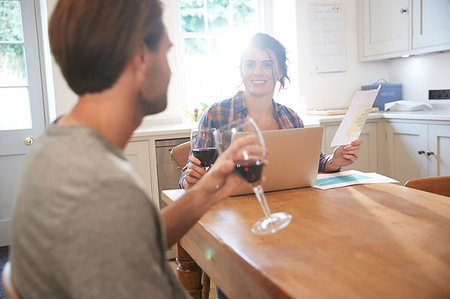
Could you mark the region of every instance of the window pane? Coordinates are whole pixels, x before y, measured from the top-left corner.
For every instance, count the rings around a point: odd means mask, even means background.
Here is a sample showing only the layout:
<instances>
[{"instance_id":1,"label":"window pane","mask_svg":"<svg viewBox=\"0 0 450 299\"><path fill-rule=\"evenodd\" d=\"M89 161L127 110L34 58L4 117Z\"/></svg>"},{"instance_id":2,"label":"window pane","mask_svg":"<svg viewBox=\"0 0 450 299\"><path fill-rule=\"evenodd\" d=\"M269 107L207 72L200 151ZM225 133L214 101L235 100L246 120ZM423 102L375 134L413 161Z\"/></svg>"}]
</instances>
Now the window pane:
<instances>
[{"instance_id":1,"label":"window pane","mask_svg":"<svg viewBox=\"0 0 450 299\"><path fill-rule=\"evenodd\" d=\"M234 7L233 11L235 16L233 16L235 25L242 26L249 28L258 28L257 5L257 1L253 0L234 0Z\"/></svg>"},{"instance_id":2,"label":"window pane","mask_svg":"<svg viewBox=\"0 0 450 299\"><path fill-rule=\"evenodd\" d=\"M208 24L208 28L210 32L218 32L226 30L229 23L229 0L208 0L207 2Z\"/></svg>"},{"instance_id":3,"label":"window pane","mask_svg":"<svg viewBox=\"0 0 450 299\"><path fill-rule=\"evenodd\" d=\"M179 1L181 15L180 13L181 25L183 32L204 32L205 28L203 10L203 0L186 0L182 1Z\"/></svg>"},{"instance_id":4,"label":"window pane","mask_svg":"<svg viewBox=\"0 0 450 299\"><path fill-rule=\"evenodd\" d=\"M28 87L12 88L4 88L0 88L0 130L11 130L28 129L32 127Z\"/></svg>"},{"instance_id":5,"label":"window pane","mask_svg":"<svg viewBox=\"0 0 450 299\"><path fill-rule=\"evenodd\" d=\"M21 18L20 5L19 1L13 0L0 0L0 41L23 41L23 36Z\"/></svg>"},{"instance_id":6,"label":"window pane","mask_svg":"<svg viewBox=\"0 0 450 299\"><path fill-rule=\"evenodd\" d=\"M184 59L186 90L187 101L185 106L190 112L195 108L201 108L200 102L211 104L215 102L232 96L238 89L241 82L239 66L239 58L250 37L260 30L259 9L259 0L221 0L189 1L180 1L180 13L185 50ZM193 20L195 15L200 20L197 29L194 29ZM202 22L207 18L207 29ZM207 7L199 7L203 5Z\"/></svg>"},{"instance_id":7,"label":"window pane","mask_svg":"<svg viewBox=\"0 0 450 299\"><path fill-rule=\"evenodd\" d=\"M22 45L10 45L0 44L0 87L9 86L26 86L27 84L26 72L24 54L24 49Z\"/></svg>"},{"instance_id":8,"label":"window pane","mask_svg":"<svg viewBox=\"0 0 450 299\"><path fill-rule=\"evenodd\" d=\"M203 38L186 38L185 41L185 54L190 56L194 56L205 55L209 52L209 48L207 40Z\"/></svg>"}]
</instances>

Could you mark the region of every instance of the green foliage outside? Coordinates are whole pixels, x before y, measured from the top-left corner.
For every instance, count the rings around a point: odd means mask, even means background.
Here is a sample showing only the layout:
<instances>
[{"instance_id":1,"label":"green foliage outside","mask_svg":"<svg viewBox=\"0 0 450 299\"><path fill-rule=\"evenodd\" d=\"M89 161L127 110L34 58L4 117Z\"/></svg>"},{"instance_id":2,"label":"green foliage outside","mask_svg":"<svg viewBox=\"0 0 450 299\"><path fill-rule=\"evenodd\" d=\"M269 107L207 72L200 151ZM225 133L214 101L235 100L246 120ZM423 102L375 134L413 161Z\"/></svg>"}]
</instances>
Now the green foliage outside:
<instances>
[{"instance_id":1,"label":"green foliage outside","mask_svg":"<svg viewBox=\"0 0 450 299\"><path fill-rule=\"evenodd\" d=\"M20 5L19 1L13 0L0 0L0 86L14 85L21 84L25 84L26 80L26 76L23 45L22 46L23 38L21 19Z\"/></svg>"},{"instance_id":2,"label":"green foliage outside","mask_svg":"<svg viewBox=\"0 0 450 299\"><path fill-rule=\"evenodd\" d=\"M235 0L233 9L231 14L229 0L179 0L181 24L183 32L190 33L208 33L221 32L228 26L232 24L242 26L255 23L257 19L255 6L257 1L253 0ZM186 42L185 53L189 55L201 55L205 54L205 41L197 41L193 38L188 38L184 41ZM207 14L204 13L204 5L206 5ZM205 25L205 18L208 17L207 22L208 26Z\"/></svg>"}]
</instances>

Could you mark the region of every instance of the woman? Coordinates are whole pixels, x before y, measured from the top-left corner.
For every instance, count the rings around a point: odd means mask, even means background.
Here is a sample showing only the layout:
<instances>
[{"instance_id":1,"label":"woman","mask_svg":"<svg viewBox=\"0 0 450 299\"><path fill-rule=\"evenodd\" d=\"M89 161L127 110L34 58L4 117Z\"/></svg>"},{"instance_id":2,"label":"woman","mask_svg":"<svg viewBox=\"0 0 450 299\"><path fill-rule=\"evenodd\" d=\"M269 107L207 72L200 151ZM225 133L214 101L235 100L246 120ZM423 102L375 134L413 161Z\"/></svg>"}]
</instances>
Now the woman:
<instances>
[{"instance_id":1,"label":"woman","mask_svg":"<svg viewBox=\"0 0 450 299\"><path fill-rule=\"evenodd\" d=\"M286 50L281 43L269 35L258 32L251 40L249 46L241 57L240 67L241 75L245 89L239 92L232 98L214 104L206 111L199 124L199 129L206 128L218 128L233 120L241 118L252 117L261 130L275 130L280 129L303 128L303 123L297 114L291 109L274 101L273 96L276 85L279 81L280 89L285 86L285 81L290 79L287 75ZM335 149L332 155L325 155L321 152L319 164L319 172L332 172L339 171L341 167L352 164L357 160L362 140L358 139L346 146L340 146ZM200 161L191 154L188 161L181 174L179 183L181 188L191 188L206 172L200 165Z\"/></svg>"},{"instance_id":2,"label":"woman","mask_svg":"<svg viewBox=\"0 0 450 299\"><path fill-rule=\"evenodd\" d=\"M259 33L252 38L249 46L241 57L240 68L244 87L244 91L240 91L232 98L214 104L206 111L199 124L199 130L203 128L218 128L233 120L251 116L261 130L275 130L280 129L303 128L303 123L297 114L291 109L274 101L273 96L276 85L279 81L280 89L285 86L285 81L290 79L287 75L286 50L280 42L267 34ZM354 163L358 159L359 149L363 141L358 139L346 146L340 146L335 149L332 155L325 155L321 152L319 164L319 172L332 172L339 171L341 167ZM179 183L181 188L190 188L197 183L206 172L200 165L200 161L191 154L188 161L181 174ZM227 297L217 288L218 299Z\"/></svg>"}]
</instances>

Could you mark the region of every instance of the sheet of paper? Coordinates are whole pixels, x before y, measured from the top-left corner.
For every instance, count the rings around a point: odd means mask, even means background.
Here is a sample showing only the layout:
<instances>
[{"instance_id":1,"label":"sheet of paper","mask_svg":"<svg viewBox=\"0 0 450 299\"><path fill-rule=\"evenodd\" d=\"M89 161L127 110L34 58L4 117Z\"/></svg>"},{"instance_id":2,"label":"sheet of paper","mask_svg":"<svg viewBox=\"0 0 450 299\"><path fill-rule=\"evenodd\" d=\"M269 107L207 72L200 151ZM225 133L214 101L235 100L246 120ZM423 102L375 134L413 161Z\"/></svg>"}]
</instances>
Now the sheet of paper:
<instances>
[{"instance_id":1,"label":"sheet of paper","mask_svg":"<svg viewBox=\"0 0 450 299\"><path fill-rule=\"evenodd\" d=\"M354 140L358 139L366 121L371 108L380 89L380 85L377 89L360 91L356 91L353 97L352 101L348 110L344 117L331 143L331 147L350 144Z\"/></svg>"},{"instance_id":2,"label":"sheet of paper","mask_svg":"<svg viewBox=\"0 0 450 299\"><path fill-rule=\"evenodd\" d=\"M366 173L355 170L348 170L350 171L345 171L327 174L318 174L316 182L313 187L324 190L352 185L359 184L387 183L397 183L398 181L388 177L373 172L369 173Z\"/></svg>"}]
</instances>

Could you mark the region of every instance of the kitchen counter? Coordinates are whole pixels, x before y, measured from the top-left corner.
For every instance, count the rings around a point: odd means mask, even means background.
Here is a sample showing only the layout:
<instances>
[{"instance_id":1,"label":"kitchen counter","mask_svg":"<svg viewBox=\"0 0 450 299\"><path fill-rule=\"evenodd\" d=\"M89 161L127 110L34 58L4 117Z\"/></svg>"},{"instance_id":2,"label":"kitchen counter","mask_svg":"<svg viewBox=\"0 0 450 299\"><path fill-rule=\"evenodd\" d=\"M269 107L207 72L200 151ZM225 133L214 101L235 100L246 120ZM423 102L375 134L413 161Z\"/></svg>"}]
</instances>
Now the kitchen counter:
<instances>
[{"instance_id":1,"label":"kitchen counter","mask_svg":"<svg viewBox=\"0 0 450 299\"><path fill-rule=\"evenodd\" d=\"M390 119L406 119L421 120L450 121L450 109L440 108L429 110L406 112L393 111L370 113L367 120ZM147 136L164 137L169 138L175 135L180 135L189 136L192 128L196 128L199 124L191 122L186 122L184 123L162 124L157 124L150 126L141 126L134 132L133 137ZM306 117L302 117L305 127L317 127L324 123L339 122L344 118L344 115L333 115L327 116L309 115Z\"/></svg>"}]
</instances>

